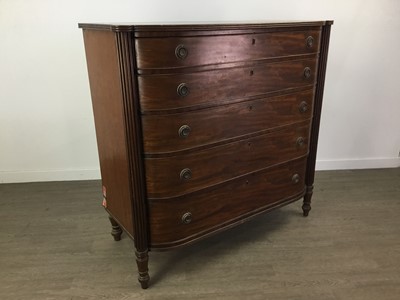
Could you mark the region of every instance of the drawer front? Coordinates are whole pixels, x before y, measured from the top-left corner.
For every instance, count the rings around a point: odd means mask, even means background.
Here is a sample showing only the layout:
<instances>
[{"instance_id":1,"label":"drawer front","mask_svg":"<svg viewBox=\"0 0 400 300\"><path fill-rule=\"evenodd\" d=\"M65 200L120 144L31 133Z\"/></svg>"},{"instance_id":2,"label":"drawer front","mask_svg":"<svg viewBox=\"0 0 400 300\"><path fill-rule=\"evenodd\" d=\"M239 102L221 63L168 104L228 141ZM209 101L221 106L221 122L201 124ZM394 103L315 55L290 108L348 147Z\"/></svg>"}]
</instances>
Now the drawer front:
<instances>
[{"instance_id":1,"label":"drawer front","mask_svg":"<svg viewBox=\"0 0 400 300\"><path fill-rule=\"evenodd\" d=\"M147 38L136 38L136 45L137 65L139 69L159 69L195 66L252 60L257 60L276 57L288 56L315 53L319 51L320 30L311 30L307 31L279 32L252 34L198 37Z\"/></svg>"},{"instance_id":2,"label":"drawer front","mask_svg":"<svg viewBox=\"0 0 400 300\"><path fill-rule=\"evenodd\" d=\"M151 158L145 159L147 194L149 198L165 198L178 196L199 190L203 188L223 182L239 176L299 157L306 155L308 151L310 120L300 124L296 124L275 132L261 135L219 146L176 156L161 158Z\"/></svg>"},{"instance_id":3,"label":"drawer front","mask_svg":"<svg viewBox=\"0 0 400 300\"><path fill-rule=\"evenodd\" d=\"M270 206L275 205L280 201L284 201L292 197L301 197L304 192L304 182L306 163L306 159L302 158L291 162L276 166L266 170L246 176L237 179L193 194L169 200L150 201L149 206L151 242L153 248L171 247L184 243L242 219L258 212L266 209Z\"/></svg>"},{"instance_id":4,"label":"drawer front","mask_svg":"<svg viewBox=\"0 0 400 300\"><path fill-rule=\"evenodd\" d=\"M265 64L259 64L253 67L223 69L201 72L185 74L165 75L144 75L138 76L141 111L154 110L173 109L194 106L204 104L214 104L223 101L234 99L245 99L249 97L259 96L269 92L305 86L315 84L317 61L316 59L306 59L308 60L288 61Z\"/></svg>"},{"instance_id":5,"label":"drawer front","mask_svg":"<svg viewBox=\"0 0 400 300\"><path fill-rule=\"evenodd\" d=\"M195 111L185 113L157 115L142 115L142 122L144 145L144 149L145 153L161 153L170 152L193 148L199 146L209 144L260 131L309 119L312 115L314 93L313 89L299 93L269 98L260 99Z\"/></svg>"}]
</instances>

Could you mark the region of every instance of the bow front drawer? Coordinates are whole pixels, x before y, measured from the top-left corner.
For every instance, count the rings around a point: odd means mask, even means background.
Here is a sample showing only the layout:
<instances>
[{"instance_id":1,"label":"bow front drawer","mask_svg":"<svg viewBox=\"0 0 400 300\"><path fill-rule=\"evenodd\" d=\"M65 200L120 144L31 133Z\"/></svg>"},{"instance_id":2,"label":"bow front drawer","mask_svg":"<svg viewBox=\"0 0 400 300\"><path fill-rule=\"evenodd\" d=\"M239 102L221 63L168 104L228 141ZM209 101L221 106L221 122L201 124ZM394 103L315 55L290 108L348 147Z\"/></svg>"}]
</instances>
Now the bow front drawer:
<instances>
[{"instance_id":1,"label":"bow front drawer","mask_svg":"<svg viewBox=\"0 0 400 300\"><path fill-rule=\"evenodd\" d=\"M295 124L268 134L261 135L202 150L191 151L183 154L165 157L145 159L147 194L149 198L171 198L199 190L264 168L306 155L308 153L309 129L310 120L299 124Z\"/></svg>"},{"instance_id":2,"label":"bow front drawer","mask_svg":"<svg viewBox=\"0 0 400 300\"><path fill-rule=\"evenodd\" d=\"M142 123L144 152L147 154L159 154L184 150L206 145L209 145L254 133L262 133L269 129L291 124L312 118L314 90L308 90L303 92L275 97L265 98L193 111L174 114L164 114L160 115L156 114L142 115Z\"/></svg>"},{"instance_id":3,"label":"bow front drawer","mask_svg":"<svg viewBox=\"0 0 400 300\"><path fill-rule=\"evenodd\" d=\"M320 30L310 30L306 31L284 32L276 32L252 34L193 37L149 38L139 38L135 39L136 45L137 65L139 69L160 69L175 68L244 61L265 59L279 57L317 53L319 50L320 34Z\"/></svg>"},{"instance_id":4,"label":"bow front drawer","mask_svg":"<svg viewBox=\"0 0 400 300\"><path fill-rule=\"evenodd\" d=\"M204 235L217 229L242 220L248 216L253 215L266 210L274 204L288 202L304 194L306 158L302 158L251 174L250 174L198 192L167 200L153 200L149 202L150 221L150 235L154 248L163 248L167 246L179 245Z\"/></svg>"},{"instance_id":5,"label":"bow front drawer","mask_svg":"<svg viewBox=\"0 0 400 300\"><path fill-rule=\"evenodd\" d=\"M260 96L276 91L307 86L315 84L317 71L317 58L312 59L298 60L293 60L264 64L259 64L252 67L232 68L184 74L164 75L144 75L138 76L141 111L163 110L180 108L203 105L210 105L223 102Z\"/></svg>"}]
</instances>

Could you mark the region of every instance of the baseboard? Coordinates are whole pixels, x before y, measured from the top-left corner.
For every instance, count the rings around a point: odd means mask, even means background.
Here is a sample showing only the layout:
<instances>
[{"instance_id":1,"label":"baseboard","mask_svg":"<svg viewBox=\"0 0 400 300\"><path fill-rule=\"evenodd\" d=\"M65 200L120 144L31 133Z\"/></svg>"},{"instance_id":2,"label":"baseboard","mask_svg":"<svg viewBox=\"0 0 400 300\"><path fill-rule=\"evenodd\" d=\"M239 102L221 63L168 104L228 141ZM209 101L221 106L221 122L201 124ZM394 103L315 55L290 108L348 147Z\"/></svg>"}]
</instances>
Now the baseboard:
<instances>
[{"instance_id":1,"label":"baseboard","mask_svg":"<svg viewBox=\"0 0 400 300\"><path fill-rule=\"evenodd\" d=\"M316 170L337 170L360 169L365 169L388 168L395 168L400 167L400 160L399 156L394 158L376 158L354 159L350 159L328 160L317 160L316 165Z\"/></svg>"},{"instance_id":2,"label":"baseboard","mask_svg":"<svg viewBox=\"0 0 400 300\"><path fill-rule=\"evenodd\" d=\"M60 181L89 180L97 180L101 178L99 169L75 169L71 170L52 170L30 171L0 171L0 183L10 183L33 182ZM316 167L317 170L335 170L358 169L389 168L395 168L400 167L400 158L387 158L355 159L329 160L317 160Z\"/></svg>"},{"instance_id":3,"label":"baseboard","mask_svg":"<svg viewBox=\"0 0 400 300\"><path fill-rule=\"evenodd\" d=\"M99 169L77 169L67 170L63 170L51 170L29 171L0 171L0 183L11 183L34 182L63 181L86 180L94 180L102 178L101 177Z\"/></svg>"}]
</instances>

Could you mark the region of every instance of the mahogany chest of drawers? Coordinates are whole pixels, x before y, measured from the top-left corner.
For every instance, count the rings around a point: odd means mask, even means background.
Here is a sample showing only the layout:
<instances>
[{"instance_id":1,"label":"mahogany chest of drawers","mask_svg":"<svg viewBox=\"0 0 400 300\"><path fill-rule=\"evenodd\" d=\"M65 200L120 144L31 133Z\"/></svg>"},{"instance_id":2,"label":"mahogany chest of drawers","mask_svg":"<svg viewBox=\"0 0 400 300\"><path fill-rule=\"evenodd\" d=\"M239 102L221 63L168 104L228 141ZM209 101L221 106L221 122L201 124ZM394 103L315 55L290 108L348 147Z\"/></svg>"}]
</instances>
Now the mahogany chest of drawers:
<instances>
[{"instance_id":1,"label":"mahogany chest of drawers","mask_svg":"<svg viewBox=\"0 0 400 300\"><path fill-rule=\"evenodd\" d=\"M303 215L308 215L313 187L317 143L323 94L331 21L311 22L238 24L134 25L102 24L78 24L83 30L99 153L103 190L103 205L109 214L115 240L119 240L123 229L134 241L140 282L143 288L148 287L148 250L172 248L186 244L241 223L259 214L303 198Z\"/></svg>"}]
</instances>

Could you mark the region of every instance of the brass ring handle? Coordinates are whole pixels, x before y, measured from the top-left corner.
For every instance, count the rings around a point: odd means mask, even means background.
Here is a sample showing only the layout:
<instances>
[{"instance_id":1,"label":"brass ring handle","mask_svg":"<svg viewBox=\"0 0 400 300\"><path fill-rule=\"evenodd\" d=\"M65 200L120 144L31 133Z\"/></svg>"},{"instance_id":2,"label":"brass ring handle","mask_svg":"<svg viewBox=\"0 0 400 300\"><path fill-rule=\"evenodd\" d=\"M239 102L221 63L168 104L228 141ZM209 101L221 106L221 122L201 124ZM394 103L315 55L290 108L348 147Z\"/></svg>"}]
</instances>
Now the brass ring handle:
<instances>
[{"instance_id":1,"label":"brass ring handle","mask_svg":"<svg viewBox=\"0 0 400 300\"><path fill-rule=\"evenodd\" d=\"M186 58L188 54L188 52L187 48L183 45L178 45L175 50L175 54L178 59L182 59L182 60Z\"/></svg>"},{"instance_id":2,"label":"brass ring handle","mask_svg":"<svg viewBox=\"0 0 400 300\"><path fill-rule=\"evenodd\" d=\"M306 78L310 78L311 76L311 68L307 67L305 67L303 73L304 77Z\"/></svg>"},{"instance_id":3,"label":"brass ring handle","mask_svg":"<svg viewBox=\"0 0 400 300\"><path fill-rule=\"evenodd\" d=\"M296 184L300 181L300 175L296 173L296 175L295 173L292 177L292 181L295 185Z\"/></svg>"},{"instance_id":4,"label":"brass ring handle","mask_svg":"<svg viewBox=\"0 0 400 300\"><path fill-rule=\"evenodd\" d=\"M303 137L299 137L296 142L296 144L300 147L302 147L305 143L305 141Z\"/></svg>"},{"instance_id":5,"label":"brass ring handle","mask_svg":"<svg viewBox=\"0 0 400 300\"><path fill-rule=\"evenodd\" d=\"M312 48L313 47L314 39L312 36L308 36L306 40L306 44L308 48Z\"/></svg>"},{"instance_id":6,"label":"brass ring handle","mask_svg":"<svg viewBox=\"0 0 400 300\"><path fill-rule=\"evenodd\" d=\"M308 109L308 105L307 102L303 101L302 101L299 106L299 110L301 113L305 113Z\"/></svg>"},{"instance_id":7,"label":"brass ring handle","mask_svg":"<svg viewBox=\"0 0 400 300\"><path fill-rule=\"evenodd\" d=\"M189 89L186 83L182 83L178 85L177 90L177 94L182 97L184 97L188 95L189 93Z\"/></svg>"},{"instance_id":8,"label":"brass ring handle","mask_svg":"<svg viewBox=\"0 0 400 300\"><path fill-rule=\"evenodd\" d=\"M187 125L183 125L179 128L178 133L179 137L184 138L188 137L191 131L191 128Z\"/></svg>"},{"instance_id":9,"label":"brass ring handle","mask_svg":"<svg viewBox=\"0 0 400 300\"><path fill-rule=\"evenodd\" d=\"M185 180L186 181L191 179L192 177L192 171L188 168L183 169L180 173L180 178L181 180Z\"/></svg>"},{"instance_id":10,"label":"brass ring handle","mask_svg":"<svg viewBox=\"0 0 400 300\"><path fill-rule=\"evenodd\" d=\"M192 220L192 214L190 212L186 212L185 215L184 213L181 219L184 224L189 224Z\"/></svg>"}]
</instances>

